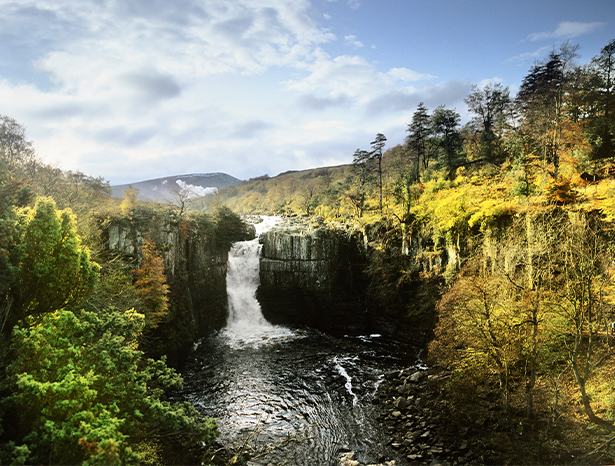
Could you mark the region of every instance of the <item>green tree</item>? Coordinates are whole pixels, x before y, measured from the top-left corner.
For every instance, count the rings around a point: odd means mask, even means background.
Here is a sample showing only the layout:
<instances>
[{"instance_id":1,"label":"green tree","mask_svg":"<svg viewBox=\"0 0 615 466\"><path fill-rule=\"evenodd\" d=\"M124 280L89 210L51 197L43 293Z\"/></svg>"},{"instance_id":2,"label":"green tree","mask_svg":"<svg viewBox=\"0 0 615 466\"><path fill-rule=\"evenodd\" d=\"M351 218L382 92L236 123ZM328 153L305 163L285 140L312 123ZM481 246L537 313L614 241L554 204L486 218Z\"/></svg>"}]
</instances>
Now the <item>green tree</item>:
<instances>
[{"instance_id":1,"label":"green tree","mask_svg":"<svg viewBox=\"0 0 615 466\"><path fill-rule=\"evenodd\" d=\"M27 175L32 176L36 168L36 157L32 142L26 139L25 127L12 118L0 115L0 158L6 162L5 168L19 177L23 177Z\"/></svg>"},{"instance_id":2,"label":"green tree","mask_svg":"<svg viewBox=\"0 0 615 466\"><path fill-rule=\"evenodd\" d=\"M382 215L382 194L383 190L382 171L382 167L383 149L385 145L387 138L381 133L377 133L375 140L370 143L372 149L371 156L377 161L378 173L379 200L379 211Z\"/></svg>"},{"instance_id":3,"label":"green tree","mask_svg":"<svg viewBox=\"0 0 615 466\"><path fill-rule=\"evenodd\" d=\"M500 158L501 152L500 140L503 128L507 120L511 105L511 101L508 87L503 87L501 84L497 83L480 88L476 85L472 85L472 92L464 101L468 106L469 111L474 114L472 121L473 125L480 134L480 157L486 161L493 162Z\"/></svg>"},{"instance_id":4,"label":"green tree","mask_svg":"<svg viewBox=\"0 0 615 466\"><path fill-rule=\"evenodd\" d=\"M373 159L368 151L357 149L353 155L352 172L350 183L350 187L345 196L347 201L352 207L357 217L361 218L364 210L371 184L374 182L373 167Z\"/></svg>"},{"instance_id":5,"label":"green tree","mask_svg":"<svg viewBox=\"0 0 615 466\"><path fill-rule=\"evenodd\" d=\"M596 111L591 125L591 129L595 136L593 139L594 145L594 157L599 159L613 157L613 140L615 137L615 94L614 90L615 84L615 39L613 39L602 49L600 54L592 59L592 68L595 78L592 82L592 87L591 91L592 95L591 101Z\"/></svg>"},{"instance_id":6,"label":"green tree","mask_svg":"<svg viewBox=\"0 0 615 466\"><path fill-rule=\"evenodd\" d=\"M547 61L535 64L523 81L516 98L516 107L520 114L522 126L521 131L527 143L527 155L534 155L539 157L542 161L546 173L548 164L554 168L550 175L557 181L559 177L560 153L562 146L562 134L563 124L567 117L565 110L565 101L567 93L567 86L574 60L577 55L577 47L566 43L561 46L559 53L551 52Z\"/></svg>"},{"instance_id":7,"label":"green tree","mask_svg":"<svg viewBox=\"0 0 615 466\"><path fill-rule=\"evenodd\" d=\"M15 180L8 171L3 169L8 165L6 161L0 159L0 367L4 367L4 363L10 347L10 341L11 321L14 297L9 292L11 288L17 284L19 277L19 265L22 259L24 250L20 242L21 230L17 209L28 204L32 196L30 186L22 180Z\"/></svg>"},{"instance_id":8,"label":"green tree","mask_svg":"<svg viewBox=\"0 0 615 466\"><path fill-rule=\"evenodd\" d=\"M14 291L16 308L21 312L18 318L28 315L36 315L68 307L78 306L91 292L96 282L100 266L91 260L88 249L82 245L75 227L75 219L70 209L58 211L54 201L40 196L36 201L34 208L26 208L21 211L23 234L20 242L24 252L20 265L19 282Z\"/></svg>"},{"instance_id":9,"label":"green tree","mask_svg":"<svg viewBox=\"0 0 615 466\"><path fill-rule=\"evenodd\" d=\"M460 123L460 115L453 109L447 109L442 105L434 110L431 119L431 130L433 135L437 138L438 156L439 165L452 173L461 163L461 152L462 142L461 135L458 128Z\"/></svg>"},{"instance_id":10,"label":"green tree","mask_svg":"<svg viewBox=\"0 0 615 466\"><path fill-rule=\"evenodd\" d=\"M163 400L162 396L165 390L179 387L182 381L178 374L166 366L164 359L157 361L145 359L138 349L138 341L144 326L144 317L133 311L122 313L112 310L102 310L97 312L77 311L58 311L42 316L40 324L30 327L17 327L13 335L16 358L8 368L8 387L12 392L10 399L18 410L20 416L30 433L22 439L32 455L27 462L53 464L137 464L144 458L130 446L139 440L148 439L182 437L196 441L210 442L217 433L216 422L209 419L201 420L190 403L175 403Z\"/></svg>"},{"instance_id":11,"label":"green tree","mask_svg":"<svg viewBox=\"0 0 615 466\"><path fill-rule=\"evenodd\" d=\"M420 182L420 175L421 161L424 171L428 168L427 140L430 135L430 118L422 101L417 108L413 115L412 122L408 124L406 142L408 149L414 158L414 182Z\"/></svg>"}]
</instances>

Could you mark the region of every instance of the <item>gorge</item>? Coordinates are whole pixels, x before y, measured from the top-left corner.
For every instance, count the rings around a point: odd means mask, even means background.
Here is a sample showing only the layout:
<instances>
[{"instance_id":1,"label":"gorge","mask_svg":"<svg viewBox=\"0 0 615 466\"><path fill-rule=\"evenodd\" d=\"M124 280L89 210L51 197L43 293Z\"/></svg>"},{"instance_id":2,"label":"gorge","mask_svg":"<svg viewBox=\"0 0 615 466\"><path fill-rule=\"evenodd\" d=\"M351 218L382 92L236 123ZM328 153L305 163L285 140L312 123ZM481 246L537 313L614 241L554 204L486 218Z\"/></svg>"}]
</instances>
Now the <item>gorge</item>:
<instances>
[{"instance_id":1,"label":"gorge","mask_svg":"<svg viewBox=\"0 0 615 466\"><path fill-rule=\"evenodd\" d=\"M163 252L172 293L183 290L187 293L174 298L177 303L183 295L192 316L196 346L181 369L185 387L173 398L190 401L203 415L216 418L220 424L220 443L228 450L252 457L263 455L249 464L281 464L285 458L293 458L291 464L333 464L348 454L365 465L396 459L401 465L404 461L388 443L388 433L378 419L378 409L374 404L385 373L426 369L419 360L419 347L378 332L382 326L367 312L360 268L365 260L366 246L361 232L338 225L327 226L317 220L286 221L271 228L266 219L242 241L234 242L229 251L206 242L198 229L192 228L190 238L181 238L178 227L167 221L156 227ZM109 228L109 247L129 253L136 251L141 234L126 223Z\"/></svg>"},{"instance_id":2,"label":"gorge","mask_svg":"<svg viewBox=\"0 0 615 466\"><path fill-rule=\"evenodd\" d=\"M328 263L338 264L340 247L330 238L302 236L295 225L292 236L282 236L283 229L274 229L257 239L235 243L229 254L227 281L229 308L228 322L225 328L201 339L182 372L186 384L177 397L191 402L202 414L219 419L221 434L220 443L240 458L251 458L250 465L285 464L307 465L320 464L336 464L346 456L367 465L390 460L404 461L387 443L388 435L379 422L373 401L386 372L405 370L415 371L422 367L418 358L418 349L375 334L334 336L304 325L272 325L264 319L256 294L257 287L263 278L287 291L302 290L296 298L303 300L310 288L322 290L304 310L316 311L316 315L304 316L294 321L305 323L318 318L320 309L327 310L326 295L336 290L330 284L336 277ZM288 247L276 248L267 243L272 237ZM291 276L293 263L300 271L301 281ZM258 266L262 246L264 256L260 261L265 273ZM294 262L289 264L282 261L291 257ZM275 255L276 259L266 259L267 254ZM277 313L279 320L286 315Z\"/></svg>"}]
</instances>

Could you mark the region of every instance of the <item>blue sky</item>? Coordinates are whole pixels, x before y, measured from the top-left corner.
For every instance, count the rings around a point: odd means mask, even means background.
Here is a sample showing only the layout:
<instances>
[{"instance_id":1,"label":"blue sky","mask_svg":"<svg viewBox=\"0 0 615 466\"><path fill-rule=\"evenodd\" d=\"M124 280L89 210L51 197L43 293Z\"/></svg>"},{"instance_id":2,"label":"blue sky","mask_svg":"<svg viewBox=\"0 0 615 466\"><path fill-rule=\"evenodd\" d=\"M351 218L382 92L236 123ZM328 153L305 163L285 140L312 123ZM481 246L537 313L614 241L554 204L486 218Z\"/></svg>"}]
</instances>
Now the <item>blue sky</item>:
<instances>
[{"instance_id":1,"label":"blue sky","mask_svg":"<svg viewBox=\"0 0 615 466\"><path fill-rule=\"evenodd\" d=\"M389 147L403 142L407 125L421 100L431 110L442 104L458 110L464 122L469 120L464 102L472 84L503 83L515 93L532 64L566 41L580 45L578 64L588 63L615 35L615 2L588 0L477 1L419 0L0 0L0 113L23 123L42 160L66 170L76 170L120 184L175 174L225 172L242 179L293 170L349 163L356 148L367 149L377 132L387 135Z\"/></svg>"}]
</instances>

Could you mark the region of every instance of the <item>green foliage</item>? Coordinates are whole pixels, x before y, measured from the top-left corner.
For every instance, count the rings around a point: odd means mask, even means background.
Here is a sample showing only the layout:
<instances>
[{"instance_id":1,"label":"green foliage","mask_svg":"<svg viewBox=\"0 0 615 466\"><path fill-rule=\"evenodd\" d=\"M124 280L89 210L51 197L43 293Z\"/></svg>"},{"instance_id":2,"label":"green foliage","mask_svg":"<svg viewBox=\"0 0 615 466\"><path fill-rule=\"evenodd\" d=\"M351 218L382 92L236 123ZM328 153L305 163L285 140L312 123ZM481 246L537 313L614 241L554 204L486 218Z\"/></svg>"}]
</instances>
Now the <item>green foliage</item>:
<instances>
[{"instance_id":1,"label":"green foliage","mask_svg":"<svg viewBox=\"0 0 615 466\"><path fill-rule=\"evenodd\" d=\"M216 210L213 216L213 220L215 225L215 234L216 240L219 246L229 249L234 242L245 239L249 235L248 226L241 218L241 217L226 206L222 206Z\"/></svg>"},{"instance_id":2,"label":"green foliage","mask_svg":"<svg viewBox=\"0 0 615 466\"><path fill-rule=\"evenodd\" d=\"M132 311L122 313L109 309L99 313L83 311L78 312L62 311L47 314L33 327L17 327L14 332L14 346L17 357L8 369L8 384L13 393L10 399L17 407L24 422L30 426L31 431L23 440L33 454L29 461L57 464L137 464L141 458L131 447L130 443L142 438L154 438L165 435L180 435L195 436L206 443L212 441L217 432L215 422L211 420L200 422L194 408L188 404L171 403L163 400L164 390L181 386L181 378L162 361L144 360L142 352L138 350L138 340L144 326L144 317Z\"/></svg>"},{"instance_id":3,"label":"green foliage","mask_svg":"<svg viewBox=\"0 0 615 466\"><path fill-rule=\"evenodd\" d=\"M0 163L13 175L17 178L22 178L30 174L36 165L35 152L33 148L32 141L27 141L25 133L25 127L12 118L0 114Z\"/></svg>"},{"instance_id":4,"label":"green foliage","mask_svg":"<svg viewBox=\"0 0 615 466\"><path fill-rule=\"evenodd\" d=\"M24 252L20 265L19 283L16 292L16 304L23 315L34 315L71 306L78 306L91 292L96 282L100 266L91 261L88 249L83 246L76 231L74 216L69 209L58 211L53 200L46 198L38 198L34 208L25 208L20 212L23 234L20 242Z\"/></svg>"}]
</instances>

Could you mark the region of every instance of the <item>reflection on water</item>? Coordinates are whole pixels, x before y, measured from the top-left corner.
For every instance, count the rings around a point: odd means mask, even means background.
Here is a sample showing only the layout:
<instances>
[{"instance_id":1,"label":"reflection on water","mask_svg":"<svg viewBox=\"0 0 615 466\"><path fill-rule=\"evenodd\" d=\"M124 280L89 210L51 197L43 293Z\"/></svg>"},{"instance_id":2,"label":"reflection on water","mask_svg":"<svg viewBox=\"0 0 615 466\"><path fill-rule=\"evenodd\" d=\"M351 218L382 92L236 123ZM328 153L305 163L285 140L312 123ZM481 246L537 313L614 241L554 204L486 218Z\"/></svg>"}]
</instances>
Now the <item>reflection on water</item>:
<instances>
[{"instance_id":1,"label":"reflection on water","mask_svg":"<svg viewBox=\"0 0 615 466\"><path fill-rule=\"evenodd\" d=\"M261 448L293 438L301 441L291 441L263 457L263 464L277 464L285 458L293 458L285 464L323 465L334 464L344 452L356 451L354 458L366 464L376 462L382 457L394 458L394 454L385 447L386 433L382 431L374 415L374 407L371 402L385 372L392 369L411 366L418 360L411 349L405 352L395 342L387 342L383 338L366 336L337 338L309 329L294 331L294 338L283 339L263 339L257 344L241 345L229 345L224 333L213 335L202 342L192 356L183 374L185 381L183 397L193 403L203 414L217 418L221 427L221 443L236 447L250 434L259 429L253 445ZM397 357L396 354L407 354L404 358Z\"/></svg>"}]
</instances>

